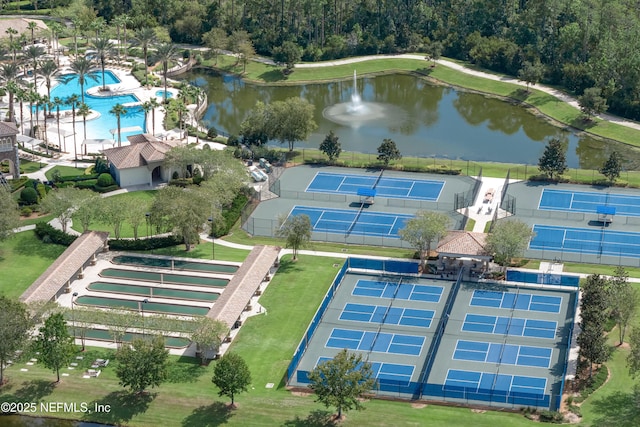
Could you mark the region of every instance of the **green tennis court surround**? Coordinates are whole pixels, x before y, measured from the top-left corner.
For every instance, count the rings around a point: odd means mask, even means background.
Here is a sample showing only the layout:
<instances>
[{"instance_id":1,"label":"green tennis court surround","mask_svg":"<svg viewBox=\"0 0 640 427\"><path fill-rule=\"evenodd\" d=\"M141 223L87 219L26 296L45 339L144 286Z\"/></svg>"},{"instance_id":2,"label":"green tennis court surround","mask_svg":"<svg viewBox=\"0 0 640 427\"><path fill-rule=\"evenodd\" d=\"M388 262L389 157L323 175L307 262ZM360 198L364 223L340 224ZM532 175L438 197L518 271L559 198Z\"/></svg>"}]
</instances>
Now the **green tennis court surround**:
<instances>
[{"instance_id":1,"label":"green tennis court surround","mask_svg":"<svg viewBox=\"0 0 640 427\"><path fill-rule=\"evenodd\" d=\"M87 329L85 332L85 338L90 340L109 341L113 341L113 338L107 330L99 329ZM185 348L190 344L190 340L181 337L163 336L165 340L165 346L173 348ZM127 333L123 337L123 342L130 342L134 339L143 338L143 334ZM150 331L145 335L148 336L153 335L157 331ZM73 335L73 327L69 327L69 333ZM76 332L80 329L76 328Z\"/></svg>"},{"instance_id":2,"label":"green tennis court surround","mask_svg":"<svg viewBox=\"0 0 640 427\"><path fill-rule=\"evenodd\" d=\"M114 298L99 297L81 296L76 299L77 304L82 305L115 308L123 308L137 311L142 309L146 312L155 312L167 314L195 316L205 316L210 309L206 307L199 307L183 305L150 302L144 303L141 301L120 299Z\"/></svg>"},{"instance_id":3,"label":"green tennis court surround","mask_svg":"<svg viewBox=\"0 0 640 427\"><path fill-rule=\"evenodd\" d=\"M215 301L219 296L219 294L211 292L188 291L163 287L159 287L143 286L105 282L93 282L86 288L93 291L118 293L148 297L168 298L179 299L203 301Z\"/></svg>"},{"instance_id":4,"label":"green tennis court surround","mask_svg":"<svg viewBox=\"0 0 640 427\"><path fill-rule=\"evenodd\" d=\"M238 270L238 266L221 264L205 263L190 261L159 258L154 258L130 255L121 255L113 258L111 262L118 264L138 266L162 268L177 270L195 271L213 273L218 273L233 274Z\"/></svg>"},{"instance_id":5,"label":"green tennis court surround","mask_svg":"<svg viewBox=\"0 0 640 427\"><path fill-rule=\"evenodd\" d=\"M107 277L146 281L150 281L160 283L168 283L184 285L191 285L215 287L224 287L228 284L229 280L225 279L200 277L180 274L153 272L109 268L101 271L100 276Z\"/></svg>"}]
</instances>

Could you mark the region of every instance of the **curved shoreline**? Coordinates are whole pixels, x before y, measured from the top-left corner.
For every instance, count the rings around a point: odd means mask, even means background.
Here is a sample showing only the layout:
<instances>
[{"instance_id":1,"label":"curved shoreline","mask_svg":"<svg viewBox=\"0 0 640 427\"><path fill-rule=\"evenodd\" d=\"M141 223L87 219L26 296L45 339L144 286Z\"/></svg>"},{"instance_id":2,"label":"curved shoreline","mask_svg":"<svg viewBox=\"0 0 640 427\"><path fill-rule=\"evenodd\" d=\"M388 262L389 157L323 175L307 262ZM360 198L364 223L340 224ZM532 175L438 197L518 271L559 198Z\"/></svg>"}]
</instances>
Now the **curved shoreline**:
<instances>
[{"instance_id":1,"label":"curved shoreline","mask_svg":"<svg viewBox=\"0 0 640 427\"><path fill-rule=\"evenodd\" d=\"M373 76L395 74L409 74L429 81L434 84L449 86L462 91L477 93L503 100L523 107L534 114L544 118L555 126L577 132L583 132L597 139L617 142L633 148L640 148L640 134L636 135L636 131L640 130L640 123L608 114L597 115L593 123L585 123L576 119L581 116L577 99L557 89L539 84L529 86L529 91L520 98L494 91L481 89L471 84L467 86L463 83L433 75L437 70L426 60L424 55L414 54L401 54L399 55L371 55L324 62L295 64L294 69L309 71L316 69L362 63L379 60L398 60L421 61L414 67L395 68L391 67L374 71L358 71L359 76ZM351 72L340 77L318 77L312 80L308 79L268 82L263 79L258 79L217 66L202 65L198 68L208 69L223 73L234 74L249 83L264 86L291 86L309 84L321 84L338 81L344 81L352 78ZM516 90L527 87L526 83L513 77L475 70L446 59L440 59L435 62L447 68L449 72L488 80L510 86L516 86ZM536 105L545 105L539 98L544 96L553 97L556 103L560 101L570 107L572 115L565 120L556 114L545 111ZM275 66L272 60L262 58L253 61L264 66ZM622 130L623 135L616 135L616 128L605 130L605 126L621 126L627 130ZM418 67L421 63L425 67Z\"/></svg>"}]
</instances>

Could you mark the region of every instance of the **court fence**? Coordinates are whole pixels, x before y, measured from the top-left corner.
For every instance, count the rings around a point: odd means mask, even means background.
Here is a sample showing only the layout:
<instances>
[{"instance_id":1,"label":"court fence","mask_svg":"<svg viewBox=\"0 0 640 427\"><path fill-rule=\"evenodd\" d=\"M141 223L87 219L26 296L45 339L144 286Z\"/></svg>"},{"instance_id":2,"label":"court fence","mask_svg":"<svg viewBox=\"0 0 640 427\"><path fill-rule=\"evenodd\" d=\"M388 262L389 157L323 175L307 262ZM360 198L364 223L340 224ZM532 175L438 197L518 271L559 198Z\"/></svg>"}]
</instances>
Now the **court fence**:
<instances>
[{"instance_id":1,"label":"court fence","mask_svg":"<svg viewBox=\"0 0 640 427\"><path fill-rule=\"evenodd\" d=\"M589 243L572 243L571 247L559 247L557 242L552 242L536 241L534 247L530 247L525 252L525 257L537 259L552 259L558 262L571 262L610 265L613 271L614 266L640 267L640 253L634 254L624 253L622 248L618 251L601 249L600 244L595 242Z\"/></svg>"},{"instance_id":2,"label":"court fence","mask_svg":"<svg viewBox=\"0 0 640 427\"><path fill-rule=\"evenodd\" d=\"M342 281L345 274L349 271L372 271L381 272L384 274L418 274L418 262L391 260L385 260L349 257L336 275L331 285L305 333L294 354L287 370L287 377L288 381L292 379L295 371L308 345L323 317L335 293ZM309 382L307 376L307 371L304 376L307 384Z\"/></svg>"},{"instance_id":3,"label":"court fence","mask_svg":"<svg viewBox=\"0 0 640 427\"><path fill-rule=\"evenodd\" d=\"M578 288L579 286L580 276L576 275L563 274L536 272L526 272L524 271L507 269L506 274L506 281L513 282L518 282L532 284L555 285Z\"/></svg>"},{"instance_id":4,"label":"court fence","mask_svg":"<svg viewBox=\"0 0 640 427\"><path fill-rule=\"evenodd\" d=\"M463 387L429 383L425 381L429 371L426 363L419 382L408 382L399 380L379 379L376 383L374 394L383 397L392 397L404 399L408 397L454 403L460 403L470 405L481 403L491 406L505 407L510 405L512 409L524 407L533 407L554 410L559 409L563 394L543 394L496 390L473 387ZM418 262L387 260L379 260L349 257L336 276L295 351L287 370L286 383L309 384L309 371L297 369L302 358L335 293L340 285L346 273L362 271L368 272L375 271L384 273L405 274L416 274ZM445 305L444 313L450 313L458 290L462 282L462 269L451 292ZM438 328L439 332L434 342L442 338L447 316L443 315ZM430 350L438 348L432 343ZM432 364L433 360L426 361Z\"/></svg>"},{"instance_id":5,"label":"court fence","mask_svg":"<svg viewBox=\"0 0 640 427\"><path fill-rule=\"evenodd\" d=\"M457 210L461 209L466 208L474 204L479 192L482 185L482 167L480 167L478 174L476 178L471 177L474 181L472 188L464 192L454 194L454 203L453 210Z\"/></svg>"}]
</instances>

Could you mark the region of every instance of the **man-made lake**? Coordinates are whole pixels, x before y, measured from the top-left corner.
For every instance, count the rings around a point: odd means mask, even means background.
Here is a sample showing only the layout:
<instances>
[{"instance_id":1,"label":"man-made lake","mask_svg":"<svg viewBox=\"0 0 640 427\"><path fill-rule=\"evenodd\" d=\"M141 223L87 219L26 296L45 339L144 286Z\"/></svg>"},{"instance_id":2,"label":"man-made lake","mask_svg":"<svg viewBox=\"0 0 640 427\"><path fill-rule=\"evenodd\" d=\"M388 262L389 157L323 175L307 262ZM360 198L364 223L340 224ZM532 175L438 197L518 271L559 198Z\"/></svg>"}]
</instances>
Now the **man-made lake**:
<instances>
[{"instance_id":1,"label":"man-made lake","mask_svg":"<svg viewBox=\"0 0 640 427\"><path fill-rule=\"evenodd\" d=\"M629 163L625 165L627 169L640 168L640 151L620 143L600 141L588 136L565 131L517 106L480 95L432 85L422 79L407 75L394 75L357 79L358 90L363 102L369 102L392 110L388 119L368 121L361 123L348 117L338 123L326 119L323 114L327 107L350 101L353 90L353 80L338 82L292 86L264 86L245 83L240 78L207 70L195 70L179 77L207 90L209 104L201 123L232 134L238 134L243 119L259 100L267 103L292 97L303 97L316 106L315 117L318 128L306 143L298 143L296 148L317 148L328 132L332 129L339 136L343 150L374 154L384 138L392 138L404 156L439 157L479 161L490 161L529 164L537 164L549 137L557 137L568 143L567 160L570 167L599 168L614 149L622 153Z\"/></svg>"}]
</instances>

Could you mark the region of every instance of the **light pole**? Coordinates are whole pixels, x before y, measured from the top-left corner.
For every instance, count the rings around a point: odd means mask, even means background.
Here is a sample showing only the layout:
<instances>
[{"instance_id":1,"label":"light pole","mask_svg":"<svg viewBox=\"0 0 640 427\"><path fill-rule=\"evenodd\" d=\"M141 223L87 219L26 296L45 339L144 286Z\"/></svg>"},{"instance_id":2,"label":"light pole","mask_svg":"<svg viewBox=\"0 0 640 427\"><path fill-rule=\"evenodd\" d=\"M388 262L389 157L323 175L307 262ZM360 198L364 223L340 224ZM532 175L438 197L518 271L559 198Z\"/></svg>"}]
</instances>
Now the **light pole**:
<instances>
[{"instance_id":1,"label":"light pole","mask_svg":"<svg viewBox=\"0 0 640 427\"><path fill-rule=\"evenodd\" d=\"M145 212L146 222L146 235L147 239L149 238L150 224L150 214L148 211L146 214Z\"/></svg>"},{"instance_id":2,"label":"light pole","mask_svg":"<svg viewBox=\"0 0 640 427\"><path fill-rule=\"evenodd\" d=\"M213 211L212 209L212 215L209 219L208 217L208 221L211 225L211 231L210 235L212 240L212 260L216 259L215 258L215 247L214 238L215 240L214 232Z\"/></svg>"},{"instance_id":3,"label":"light pole","mask_svg":"<svg viewBox=\"0 0 640 427\"><path fill-rule=\"evenodd\" d=\"M141 312L142 320L142 326L143 338L145 338L146 337L145 328L144 306L144 304L148 303L148 299L145 298L142 302L138 302L139 307Z\"/></svg>"},{"instance_id":4,"label":"light pole","mask_svg":"<svg viewBox=\"0 0 640 427\"><path fill-rule=\"evenodd\" d=\"M75 299L78 295L78 292L74 292L72 295L71 305L72 313L73 334L73 342L75 346L76 340L76 335L75 316L74 307L75 303Z\"/></svg>"}]
</instances>

